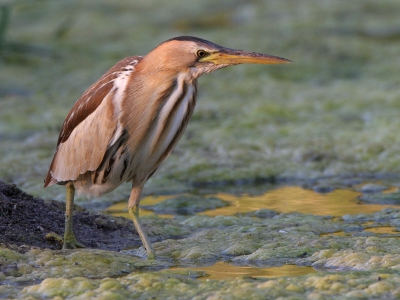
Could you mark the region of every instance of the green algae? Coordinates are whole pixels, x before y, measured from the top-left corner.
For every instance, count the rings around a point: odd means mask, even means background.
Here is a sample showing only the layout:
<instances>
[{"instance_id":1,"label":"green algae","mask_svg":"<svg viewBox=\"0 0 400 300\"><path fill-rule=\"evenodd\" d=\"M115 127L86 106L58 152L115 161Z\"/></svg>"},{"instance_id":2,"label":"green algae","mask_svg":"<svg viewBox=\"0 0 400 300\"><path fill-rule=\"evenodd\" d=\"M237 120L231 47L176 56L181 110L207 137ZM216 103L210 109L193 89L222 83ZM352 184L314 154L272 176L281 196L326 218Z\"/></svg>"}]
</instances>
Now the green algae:
<instances>
[{"instance_id":1,"label":"green algae","mask_svg":"<svg viewBox=\"0 0 400 300\"><path fill-rule=\"evenodd\" d=\"M149 227L163 227L167 225L182 228L189 236L178 240L168 239L153 244L159 260L155 261L147 261L131 255L137 251L110 252L90 249L71 251L44 250L34 249L22 254L6 249L0 251L3 262L8 259L6 265L14 267L14 272L3 272L0 278L3 283L24 283L25 287L16 285L12 288L1 286L0 293L28 297L56 297L71 298L98 297L103 298L112 297L121 298L131 293L128 298L134 298L155 295L170 298L179 296L187 299L197 296L202 299L218 291L235 294L238 283L249 293L260 297L265 293L265 289L283 297L292 297L304 294L336 295L345 292L351 295L357 293L376 297L384 292L397 295L396 284L400 279L397 273L400 269L400 242L398 238L383 235L379 233L369 232L370 236L358 236L354 235L334 236L326 234L339 231L357 225L363 228L372 228L381 226L382 222L389 224L399 222L400 209L387 208L372 214L346 215L342 219L296 213L278 213L267 218L257 218L252 215L210 217L199 215L167 219L150 216L144 218ZM257 282L241 279L196 281L196 278L206 275L207 271L193 271L189 269L178 272L157 270L176 265L198 266L214 264L219 261L227 261L239 266L258 267L268 267L289 264L312 267L323 270L314 275L290 276L279 279ZM329 274L323 272L324 268L338 271L349 270L346 272Z\"/></svg>"},{"instance_id":2,"label":"green algae","mask_svg":"<svg viewBox=\"0 0 400 300\"><path fill-rule=\"evenodd\" d=\"M143 221L151 238L166 238L153 244L159 260L153 262L140 259L144 248L117 252L93 250L59 251L33 249L23 255L10 250L0 251L5 259L1 260L6 267L1 270L0 280L5 284L13 283L16 287L0 287L0 293L20 297L24 290L29 292L27 297L46 297L50 295L64 297L85 297L99 293L99 297L124 297L127 287L119 281L131 274L135 274L135 280L147 286L143 295L151 295L157 291L170 298L180 294L165 292L166 286L162 284L153 284L148 278L149 274L157 274L157 270L173 266L194 267L202 267L223 262L235 265L240 275L241 268L270 268L276 266L295 265L320 270L342 271L342 276L348 276L351 270L363 271L360 276L374 272L396 274L400 268L400 256L398 235L379 231L384 226L394 228L400 224L400 210L388 207L373 213L367 213L368 209L363 206L358 209L366 213L349 214L338 217L338 212L334 209L336 217L291 212L283 213L264 208L246 213L247 207L235 215L210 216L202 214L190 216L176 216L172 218L162 218L155 215L143 216ZM184 277L175 278L167 288L193 288L201 297L200 284L190 283L182 278L191 279L207 275L207 270L179 273ZM394 292L393 284L370 284L361 289L356 289L360 294L379 293L387 289L390 293ZM321 195L309 190L301 194L301 189L292 187L305 207L308 198L321 197L327 201L334 192ZM319 292L304 286L300 284L288 284L285 290L295 293ZM349 290L350 295L356 293L341 282L332 282L332 287L326 295ZM280 202L286 207L284 193L287 189L279 188L269 190L273 194L283 192ZM354 196L354 191L340 195L350 201ZM236 292L228 287L230 281L225 281L223 285L228 291ZM99 288L96 284L110 286L110 290ZM248 200L248 206L253 209L258 206ZM73 286L78 285L82 280L82 286L71 292ZM343 206L343 199L335 202L337 206ZM329 281L322 281L321 285L326 289ZM258 286L248 292L258 294ZM277 282L265 286L272 290ZM202 204L202 197L196 196L198 203ZM102 282L93 284L92 279L98 279ZM275 294L287 295L278 289ZM131 298L136 297L136 285ZM132 276L127 281L131 287ZM288 279L297 276L287 274ZM337 232L347 233L343 235L336 235ZM348 210L344 205L342 213ZM253 198L260 198L260 195L254 195ZM107 218L103 217L105 223Z\"/></svg>"},{"instance_id":3,"label":"green algae","mask_svg":"<svg viewBox=\"0 0 400 300\"><path fill-rule=\"evenodd\" d=\"M396 190L395 192L387 193L383 193L365 194L361 196L360 195L360 200L366 203L373 203L388 204L392 204L399 205L400 203L400 191Z\"/></svg>"},{"instance_id":4,"label":"green algae","mask_svg":"<svg viewBox=\"0 0 400 300\"><path fill-rule=\"evenodd\" d=\"M14 255L19 255L19 260L14 263L9 263L5 266L14 266L14 272L12 273L5 268L2 273L7 277L2 280L9 282L24 283L28 284L36 281L54 277L72 278L79 277L93 278L114 277L130 273L136 271L155 269L165 267L165 265L155 261L151 261L143 260L133 256L115 252L89 249L78 251L67 251L45 250L34 249L27 252L23 255L12 251ZM2 249L2 255L6 251Z\"/></svg>"},{"instance_id":5,"label":"green algae","mask_svg":"<svg viewBox=\"0 0 400 300\"><path fill-rule=\"evenodd\" d=\"M381 272L351 272L347 274L325 273L303 276L272 279L264 281L257 281L245 279L230 279L219 281L210 280L199 282L177 271L162 271L144 275L132 274L116 279L107 278L100 280L93 280L85 278L76 278L72 279L58 278L46 279L40 284L25 288L20 294L23 297L29 297L33 299L51 298L56 297L80 299L94 298L99 299L204 299L304 299L318 299L340 295L345 298L359 297L364 298L372 298L387 297L394 298L400 296L400 279L396 274Z\"/></svg>"},{"instance_id":6,"label":"green algae","mask_svg":"<svg viewBox=\"0 0 400 300\"><path fill-rule=\"evenodd\" d=\"M0 254L0 256L3 261L2 265L4 262L5 261L18 261L23 259L24 257L24 256L16 252L9 249L1 249Z\"/></svg>"}]
</instances>

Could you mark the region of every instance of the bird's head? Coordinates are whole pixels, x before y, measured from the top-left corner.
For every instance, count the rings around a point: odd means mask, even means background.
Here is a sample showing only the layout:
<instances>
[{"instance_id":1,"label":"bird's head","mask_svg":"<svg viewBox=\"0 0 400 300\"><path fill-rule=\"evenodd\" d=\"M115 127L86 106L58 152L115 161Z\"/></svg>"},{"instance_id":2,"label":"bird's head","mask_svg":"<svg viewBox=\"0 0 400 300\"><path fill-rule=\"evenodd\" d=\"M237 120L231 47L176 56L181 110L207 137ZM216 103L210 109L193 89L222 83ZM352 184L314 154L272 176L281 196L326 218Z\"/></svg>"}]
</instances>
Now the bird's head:
<instances>
[{"instance_id":1,"label":"bird's head","mask_svg":"<svg viewBox=\"0 0 400 300\"><path fill-rule=\"evenodd\" d=\"M151 62L153 69L173 71L179 73L184 72L191 73L192 77L196 78L202 75L224 67L240 64L280 64L292 62L290 60L272 55L258 53L232 49L220 46L211 42L196 37L186 36L182 36L173 38L162 43L143 58L149 63Z\"/></svg>"}]
</instances>

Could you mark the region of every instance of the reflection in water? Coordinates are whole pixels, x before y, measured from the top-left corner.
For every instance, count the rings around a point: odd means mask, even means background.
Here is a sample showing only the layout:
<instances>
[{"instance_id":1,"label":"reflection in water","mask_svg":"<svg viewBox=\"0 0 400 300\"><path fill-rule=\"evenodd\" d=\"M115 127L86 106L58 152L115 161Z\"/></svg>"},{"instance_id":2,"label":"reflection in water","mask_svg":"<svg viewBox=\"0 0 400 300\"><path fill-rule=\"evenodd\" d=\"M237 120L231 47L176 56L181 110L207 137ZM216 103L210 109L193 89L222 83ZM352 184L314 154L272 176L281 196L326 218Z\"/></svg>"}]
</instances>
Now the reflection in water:
<instances>
[{"instance_id":1,"label":"reflection in water","mask_svg":"<svg viewBox=\"0 0 400 300\"><path fill-rule=\"evenodd\" d=\"M320 215L341 216L348 214L372 213L381 210L386 207L397 207L393 205L364 204L359 202L357 198L361 193L352 190L338 189L326 194L321 194L311 190L307 190L297 186L285 186L266 192L265 194L257 196L250 196L246 195L238 196L227 194L222 194L208 195L217 197L230 202L232 205L200 213L208 216L229 215L234 215L237 213L245 213L255 211L261 209L269 209L285 213L298 212L302 213ZM107 212L119 216L129 217L127 210L127 201L123 201L108 208ZM153 205L166 199L174 197L175 196L160 196L156 197L146 197L141 201L141 205ZM140 214L141 216L153 214L152 211L141 209ZM159 215L159 217L174 217L171 215Z\"/></svg>"},{"instance_id":2,"label":"reflection in water","mask_svg":"<svg viewBox=\"0 0 400 300\"><path fill-rule=\"evenodd\" d=\"M199 271L203 271L209 276L202 277L199 279L209 279L220 280L230 278L236 278L246 276L246 277L261 278L267 278L289 276L296 276L308 274L317 272L314 268L310 267L302 267L295 265L285 265L278 267L260 268L254 267L236 266L223 262L218 262L211 266L195 268L193 267L190 268ZM181 269L179 268L170 268L173 269Z\"/></svg>"},{"instance_id":3,"label":"reflection in water","mask_svg":"<svg viewBox=\"0 0 400 300\"><path fill-rule=\"evenodd\" d=\"M348 236L354 233L355 232L349 232L339 231L335 231L337 232L327 233L320 234L321 237L326 236Z\"/></svg>"},{"instance_id":4,"label":"reflection in water","mask_svg":"<svg viewBox=\"0 0 400 300\"><path fill-rule=\"evenodd\" d=\"M128 202L127 200L115 204L109 207L106 211L106 212L115 216L120 216L125 217L130 219L130 216L127 208ZM150 196L144 198L140 201L140 205L143 206L149 206L154 205L167 199L174 197L175 196L158 196L156 197ZM152 215L155 212L148 210L147 210L140 208L140 213L139 211L140 216ZM165 218L172 218L173 216L174 215L166 214L158 214L158 217Z\"/></svg>"},{"instance_id":5,"label":"reflection in water","mask_svg":"<svg viewBox=\"0 0 400 300\"><path fill-rule=\"evenodd\" d=\"M287 213L296 212L319 215L342 216L346 214L373 213L387 207L395 207L388 205L379 205L361 204L357 198L361 193L350 190L338 189L326 194L317 193L311 190L307 190L300 187L292 186L287 186L272 190L260 196L246 196L238 197L226 194L220 194L214 195L220 198L231 202L233 206L220 208L212 211L202 213L210 216L225 215L232 215L236 213L244 213L261 209L271 209L280 212Z\"/></svg>"},{"instance_id":6,"label":"reflection in water","mask_svg":"<svg viewBox=\"0 0 400 300\"><path fill-rule=\"evenodd\" d=\"M398 236L399 232L396 227L388 226L383 226L379 227L366 228L362 231L366 232L369 232L377 234L382 234L386 235L391 234ZM356 232L352 232L336 231L338 232L320 234L322 235L320 236L350 236L354 234Z\"/></svg>"},{"instance_id":7,"label":"reflection in water","mask_svg":"<svg viewBox=\"0 0 400 300\"><path fill-rule=\"evenodd\" d=\"M377 227L364 229L364 231L380 234L397 234L400 232L398 231L397 231L396 227L388 226L383 226L381 227Z\"/></svg>"},{"instance_id":8,"label":"reflection in water","mask_svg":"<svg viewBox=\"0 0 400 300\"><path fill-rule=\"evenodd\" d=\"M234 215L238 213L246 213L262 209L269 209L284 213L290 213L295 212L318 215L327 215L338 217L348 214L373 213L381 210L386 207L397 207L393 205L362 204L357 198L361 193L352 190L338 189L330 193L322 194L295 186L287 186L268 191L264 195L255 196L244 195L242 196L236 196L228 194L222 194L208 195L217 197L227 201L232 204L229 206L203 212L199 214L211 216L228 215ZM307 274L317 272L311 267L301 267L294 265L286 265L279 267L263 268L235 266L223 262L219 262L211 266L207 267L193 268L197 270L203 271L209 275L200 279L218 279L233 278L245 276L256 277L269 277L292 276ZM107 212L117 216L123 216L129 218L127 210L127 200L109 207ZM146 197L141 201L141 205L153 205L169 198L176 197L172 196ZM395 227L380 227L367 229L365 230L376 233L394 233ZM141 209L140 216L154 214L152 211ZM354 233L347 233L339 231L328 235L348 235ZM373 222L362 224L367 227L372 226ZM159 217L173 217L173 215L159 215Z\"/></svg>"}]
</instances>

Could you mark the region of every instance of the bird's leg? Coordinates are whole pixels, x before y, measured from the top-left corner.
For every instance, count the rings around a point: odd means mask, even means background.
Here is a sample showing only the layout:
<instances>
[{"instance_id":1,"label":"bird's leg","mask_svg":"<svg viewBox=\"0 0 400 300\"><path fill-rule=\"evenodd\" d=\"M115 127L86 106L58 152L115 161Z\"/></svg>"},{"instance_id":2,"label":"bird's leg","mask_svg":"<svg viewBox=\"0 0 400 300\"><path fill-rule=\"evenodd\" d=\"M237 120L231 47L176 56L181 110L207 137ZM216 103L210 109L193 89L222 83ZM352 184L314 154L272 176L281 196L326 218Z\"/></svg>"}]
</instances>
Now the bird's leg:
<instances>
[{"instance_id":1,"label":"bird's leg","mask_svg":"<svg viewBox=\"0 0 400 300\"><path fill-rule=\"evenodd\" d=\"M72 183L68 183L66 186L66 201L65 222L65 226L64 237L63 250L67 249L84 248L85 248L85 246L79 243L76 239L73 230L73 209L75 189Z\"/></svg>"},{"instance_id":2,"label":"bird's leg","mask_svg":"<svg viewBox=\"0 0 400 300\"><path fill-rule=\"evenodd\" d=\"M155 252L149 240L147 235L144 230L140 222L139 213L139 205L142 187L133 187L130 196L128 206L129 215L130 214L136 229L146 250L148 260L152 260L156 259L156 257Z\"/></svg>"}]
</instances>

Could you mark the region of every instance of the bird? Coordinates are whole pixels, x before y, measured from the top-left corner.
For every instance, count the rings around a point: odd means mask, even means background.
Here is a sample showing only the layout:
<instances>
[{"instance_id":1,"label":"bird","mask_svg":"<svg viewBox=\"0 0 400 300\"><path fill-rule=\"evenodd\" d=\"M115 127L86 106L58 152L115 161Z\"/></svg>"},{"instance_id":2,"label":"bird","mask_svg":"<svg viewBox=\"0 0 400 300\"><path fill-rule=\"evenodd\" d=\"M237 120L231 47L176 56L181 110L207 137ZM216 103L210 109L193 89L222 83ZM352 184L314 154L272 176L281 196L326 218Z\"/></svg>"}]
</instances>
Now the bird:
<instances>
[{"instance_id":1,"label":"bird","mask_svg":"<svg viewBox=\"0 0 400 300\"><path fill-rule=\"evenodd\" d=\"M124 182L130 182L132 186L128 202L128 211L146 251L147 259L156 259L155 251L141 223L139 215L139 205L144 184L156 171L169 155L181 137L195 108L197 96L197 80L200 76L228 66L243 64L284 64L292 61L276 56L227 48L197 37L187 36L177 36L161 43L145 56L131 56L121 60L104 74L99 80L89 87L75 103L65 119L60 131L54 156L43 184L45 188L55 184L66 186L66 204L63 249L72 249L84 247L74 236L72 220L75 191L90 198L97 197L112 191Z\"/></svg>"}]
</instances>

